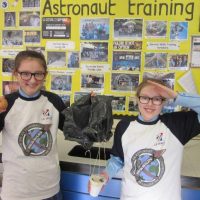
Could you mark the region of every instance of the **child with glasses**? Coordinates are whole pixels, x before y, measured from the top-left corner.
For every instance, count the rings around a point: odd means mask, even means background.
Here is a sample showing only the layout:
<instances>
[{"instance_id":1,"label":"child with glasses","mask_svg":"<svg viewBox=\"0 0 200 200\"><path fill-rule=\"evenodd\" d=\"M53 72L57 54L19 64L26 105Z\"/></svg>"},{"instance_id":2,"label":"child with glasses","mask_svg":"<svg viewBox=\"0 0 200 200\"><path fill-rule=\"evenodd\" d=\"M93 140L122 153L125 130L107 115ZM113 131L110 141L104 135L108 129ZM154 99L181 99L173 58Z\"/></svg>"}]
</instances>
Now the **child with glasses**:
<instances>
[{"instance_id":1,"label":"child with glasses","mask_svg":"<svg viewBox=\"0 0 200 200\"><path fill-rule=\"evenodd\" d=\"M57 147L57 141L56 136L59 129L63 129L64 117L61 113L66 107L61 98L56 94L42 90L47 73L47 66L44 56L40 53L33 51L23 51L18 53L15 59L15 67L13 73L14 78L19 82L20 90L5 96L8 104L6 109L3 110L0 115L0 131L2 131L2 156L4 170L1 197L4 200L60 200L62 199L59 186L60 178L60 171Z\"/></svg>"},{"instance_id":2,"label":"child with glasses","mask_svg":"<svg viewBox=\"0 0 200 200\"><path fill-rule=\"evenodd\" d=\"M182 155L184 146L189 140L200 133L200 96L183 93L178 93L167 87L161 81L150 79L152 80L144 80L139 86L136 93L139 112L138 116L127 119L122 119L117 125L114 136L114 141L111 153L111 158L108 160L106 168L102 175L108 180L115 176L118 171L123 168L123 172L121 196L121 200L167 200L172 199L177 200L181 200L181 179L180 179ZM178 105L190 108L192 111L184 112L177 112L161 114L162 109L168 99L173 99L175 104Z\"/></svg>"}]
</instances>

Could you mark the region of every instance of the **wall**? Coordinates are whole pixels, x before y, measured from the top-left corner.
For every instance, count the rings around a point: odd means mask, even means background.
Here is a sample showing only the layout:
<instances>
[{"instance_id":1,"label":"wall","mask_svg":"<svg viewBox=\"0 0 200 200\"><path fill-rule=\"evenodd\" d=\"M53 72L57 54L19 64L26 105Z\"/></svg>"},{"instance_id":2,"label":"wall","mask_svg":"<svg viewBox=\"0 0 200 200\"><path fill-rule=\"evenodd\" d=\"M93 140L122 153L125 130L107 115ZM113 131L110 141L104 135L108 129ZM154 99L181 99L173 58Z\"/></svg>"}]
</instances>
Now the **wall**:
<instances>
[{"instance_id":1,"label":"wall","mask_svg":"<svg viewBox=\"0 0 200 200\"><path fill-rule=\"evenodd\" d=\"M13 60L17 52L26 49L33 49L43 52L47 60L49 75L45 84L47 90L53 91L59 94L67 104L71 104L82 95L93 90L97 93L115 96L112 105L114 114L131 115L138 111L135 102L135 90L137 86L142 79L148 77L160 77L177 91L181 91L200 92L200 70L199 65L200 43L199 0L188 1L174 0L159 1L151 0L147 1L131 0L106 0L102 1L94 0L86 0L81 2L77 0L43 0L45 1L34 0L28 1L8 0L1 3L0 14L3 23L0 24L1 35L0 44L0 65L2 70L0 72L0 94L10 93L13 89L17 89L18 85L11 82L11 72L14 65ZM169 111L176 109L169 104L166 110Z\"/></svg>"}]
</instances>

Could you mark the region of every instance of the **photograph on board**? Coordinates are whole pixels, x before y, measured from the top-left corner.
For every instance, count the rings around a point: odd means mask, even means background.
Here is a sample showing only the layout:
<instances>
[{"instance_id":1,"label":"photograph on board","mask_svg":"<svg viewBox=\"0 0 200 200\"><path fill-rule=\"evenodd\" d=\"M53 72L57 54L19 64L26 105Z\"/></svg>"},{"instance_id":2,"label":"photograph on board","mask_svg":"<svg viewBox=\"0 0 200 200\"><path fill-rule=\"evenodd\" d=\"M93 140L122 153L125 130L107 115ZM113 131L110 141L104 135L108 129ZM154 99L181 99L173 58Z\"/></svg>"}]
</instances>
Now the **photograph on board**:
<instances>
[{"instance_id":1,"label":"photograph on board","mask_svg":"<svg viewBox=\"0 0 200 200\"><path fill-rule=\"evenodd\" d=\"M189 69L188 64L188 55L186 54L170 54L169 57L169 69L172 70L187 70Z\"/></svg>"},{"instance_id":2,"label":"photograph on board","mask_svg":"<svg viewBox=\"0 0 200 200\"><path fill-rule=\"evenodd\" d=\"M130 92L135 91L139 83L139 74L134 74L118 73L112 73L111 76L111 90L116 91L125 91Z\"/></svg>"},{"instance_id":3,"label":"photograph on board","mask_svg":"<svg viewBox=\"0 0 200 200\"><path fill-rule=\"evenodd\" d=\"M108 40L109 38L109 18L83 18L85 19L81 19L80 24L80 39L83 40Z\"/></svg>"},{"instance_id":4,"label":"photograph on board","mask_svg":"<svg viewBox=\"0 0 200 200\"><path fill-rule=\"evenodd\" d=\"M200 35L193 35L191 38L191 55L190 66L192 67L199 68L200 66L199 57L200 59ZM199 28L200 30L200 27Z\"/></svg>"},{"instance_id":5,"label":"photograph on board","mask_svg":"<svg viewBox=\"0 0 200 200\"><path fill-rule=\"evenodd\" d=\"M104 74L102 73L84 73L82 74L81 75L81 88L83 89L87 89L91 91L91 89L103 89L104 87Z\"/></svg>"},{"instance_id":6,"label":"photograph on board","mask_svg":"<svg viewBox=\"0 0 200 200\"><path fill-rule=\"evenodd\" d=\"M114 38L117 39L117 38L120 39L140 39L142 38L143 20L143 19L126 18L122 18L120 19L114 19Z\"/></svg>"},{"instance_id":7,"label":"photograph on board","mask_svg":"<svg viewBox=\"0 0 200 200\"><path fill-rule=\"evenodd\" d=\"M16 13L14 12L5 12L4 15L4 27L15 27L16 25Z\"/></svg>"},{"instance_id":8,"label":"photograph on board","mask_svg":"<svg viewBox=\"0 0 200 200\"><path fill-rule=\"evenodd\" d=\"M90 61L107 62L108 60L108 43L104 42L81 42L81 61Z\"/></svg>"},{"instance_id":9,"label":"photograph on board","mask_svg":"<svg viewBox=\"0 0 200 200\"><path fill-rule=\"evenodd\" d=\"M66 75L52 74L51 77L51 90L62 91L71 91L72 81L72 76L67 74Z\"/></svg>"},{"instance_id":10,"label":"photograph on board","mask_svg":"<svg viewBox=\"0 0 200 200\"><path fill-rule=\"evenodd\" d=\"M80 55L79 51L69 51L67 54L67 63L68 63L67 65L69 69L75 69L79 68L79 63L80 65L79 61L80 63L79 56L80 58L79 54Z\"/></svg>"},{"instance_id":11,"label":"photograph on board","mask_svg":"<svg viewBox=\"0 0 200 200\"><path fill-rule=\"evenodd\" d=\"M188 22L171 22L170 25L170 39L173 40L187 40L188 38Z\"/></svg>"},{"instance_id":12,"label":"photograph on board","mask_svg":"<svg viewBox=\"0 0 200 200\"><path fill-rule=\"evenodd\" d=\"M40 6L40 0L23 0L22 3L22 7L27 9L30 8L39 8ZM16 1L18 0L14 0Z\"/></svg>"},{"instance_id":13,"label":"photograph on board","mask_svg":"<svg viewBox=\"0 0 200 200\"><path fill-rule=\"evenodd\" d=\"M146 29L145 35L146 37L157 38L165 38L167 33L167 21L145 21L145 29L146 27L145 31Z\"/></svg>"},{"instance_id":14,"label":"photograph on board","mask_svg":"<svg viewBox=\"0 0 200 200\"><path fill-rule=\"evenodd\" d=\"M113 49L116 50L142 50L142 41L126 41L116 40L114 41L113 42Z\"/></svg>"},{"instance_id":15,"label":"photograph on board","mask_svg":"<svg viewBox=\"0 0 200 200\"><path fill-rule=\"evenodd\" d=\"M47 66L50 67L56 67L60 68L58 67L62 68L66 66L66 52L52 52L48 51L47 54Z\"/></svg>"},{"instance_id":16,"label":"photograph on board","mask_svg":"<svg viewBox=\"0 0 200 200\"><path fill-rule=\"evenodd\" d=\"M3 30L2 33L2 45L5 46L12 46L21 47L23 44L23 31L21 30Z\"/></svg>"},{"instance_id":17,"label":"photograph on board","mask_svg":"<svg viewBox=\"0 0 200 200\"><path fill-rule=\"evenodd\" d=\"M25 32L24 30L24 39L25 43L33 45L31 44L35 45L33 44L39 44L40 42L40 31L36 31L32 30L34 31L30 30L26 30Z\"/></svg>"},{"instance_id":18,"label":"photograph on board","mask_svg":"<svg viewBox=\"0 0 200 200\"><path fill-rule=\"evenodd\" d=\"M126 97L124 96L113 96L112 103L111 101L112 110L115 111L125 111L125 107L126 109L125 105L126 101Z\"/></svg>"},{"instance_id":19,"label":"photograph on board","mask_svg":"<svg viewBox=\"0 0 200 200\"><path fill-rule=\"evenodd\" d=\"M162 70L167 68L167 53L157 53L147 52L149 53L145 53L145 61L144 68L147 69L158 69Z\"/></svg>"},{"instance_id":20,"label":"photograph on board","mask_svg":"<svg viewBox=\"0 0 200 200\"><path fill-rule=\"evenodd\" d=\"M112 66L112 70L120 70L135 71L139 71L141 66L141 52L125 51L113 51L113 57Z\"/></svg>"},{"instance_id":21,"label":"photograph on board","mask_svg":"<svg viewBox=\"0 0 200 200\"><path fill-rule=\"evenodd\" d=\"M130 96L128 99L128 111L131 112L138 112L137 97L135 96Z\"/></svg>"},{"instance_id":22,"label":"photograph on board","mask_svg":"<svg viewBox=\"0 0 200 200\"><path fill-rule=\"evenodd\" d=\"M2 72L5 73L12 74L13 68L14 70L15 63L14 59L10 58L3 58L2 61Z\"/></svg>"},{"instance_id":23,"label":"photograph on board","mask_svg":"<svg viewBox=\"0 0 200 200\"><path fill-rule=\"evenodd\" d=\"M19 13L19 26L32 27L40 27L40 12L38 11L22 11L20 12Z\"/></svg>"},{"instance_id":24,"label":"photograph on board","mask_svg":"<svg viewBox=\"0 0 200 200\"><path fill-rule=\"evenodd\" d=\"M43 17L42 20L42 38L49 39L67 39L71 38L71 18L69 17Z\"/></svg>"}]
</instances>

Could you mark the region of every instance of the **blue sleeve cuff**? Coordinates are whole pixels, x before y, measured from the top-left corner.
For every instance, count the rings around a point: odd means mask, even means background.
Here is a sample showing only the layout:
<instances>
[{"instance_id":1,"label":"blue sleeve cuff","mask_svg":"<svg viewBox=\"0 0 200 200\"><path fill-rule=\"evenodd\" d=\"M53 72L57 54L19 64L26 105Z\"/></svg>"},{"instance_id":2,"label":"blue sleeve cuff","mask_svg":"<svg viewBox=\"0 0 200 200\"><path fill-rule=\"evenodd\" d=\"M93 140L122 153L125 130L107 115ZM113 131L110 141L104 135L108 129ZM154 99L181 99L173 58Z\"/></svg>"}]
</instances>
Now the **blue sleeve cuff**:
<instances>
[{"instance_id":1,"label":"blue sleeve cuff","mask_svg":"<svg viewBox=\"0 0 200 200\"><path fill-rule=\"evenodd\" d=\"M124 164L122 160L121 161L120 157L118 157L111 155L111 157L107 162L106 168L105 170L109 177L109 179L110 179L116 175L119 170L123 168Z\"/></svg>"}]
</instances>

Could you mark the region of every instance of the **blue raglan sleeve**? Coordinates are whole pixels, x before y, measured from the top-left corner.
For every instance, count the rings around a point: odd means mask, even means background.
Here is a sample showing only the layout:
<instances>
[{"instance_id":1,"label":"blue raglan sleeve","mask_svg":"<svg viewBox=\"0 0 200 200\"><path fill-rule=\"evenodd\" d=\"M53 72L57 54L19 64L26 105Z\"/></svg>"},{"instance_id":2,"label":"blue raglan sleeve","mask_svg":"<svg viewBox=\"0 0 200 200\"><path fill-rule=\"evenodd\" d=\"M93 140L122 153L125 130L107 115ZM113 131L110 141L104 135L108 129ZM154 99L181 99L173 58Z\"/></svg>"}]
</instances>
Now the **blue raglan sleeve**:
<instances>
[{"instance_id":1,"label":"blue raglan sleeve","mask_svg":"<svg viewBox=\"0 0 200 200\"><path fill-rule=\"evenodd\" d=\"M186 107L191 109L197 113L198 115L198 119L200 123L200 96L195 94L183 93L179 93L174 103L176 104L174 105L178 105Z\"/></svg>"}]
</instances>

